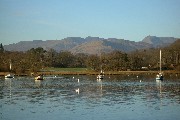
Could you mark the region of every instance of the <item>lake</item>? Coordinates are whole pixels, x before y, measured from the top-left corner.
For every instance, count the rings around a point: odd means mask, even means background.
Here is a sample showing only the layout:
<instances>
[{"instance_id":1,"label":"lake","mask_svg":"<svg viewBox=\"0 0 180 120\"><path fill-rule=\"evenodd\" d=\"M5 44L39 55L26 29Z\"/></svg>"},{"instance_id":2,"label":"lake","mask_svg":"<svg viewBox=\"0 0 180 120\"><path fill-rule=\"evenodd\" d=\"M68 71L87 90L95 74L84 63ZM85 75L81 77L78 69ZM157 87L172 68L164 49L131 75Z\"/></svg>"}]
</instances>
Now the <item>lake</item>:
<instances>
[{"instance_id":1,"label":"lake","mask_svg":"<svg viewBox=\"0 0 180 120\"><path fill-rule=\"evenodd\" d=\"M103 80L96 80L96 76L75 76L46 76L44 81L36 81L31 77L17 77L13 79L8 79L0 78L0 119L3 120L72 120L138 120L180 120L180 79L177 77L172 78L170 77L161 82L156 82L155 77L143 76L105 76Z\"/></svg>"}]
</instances>

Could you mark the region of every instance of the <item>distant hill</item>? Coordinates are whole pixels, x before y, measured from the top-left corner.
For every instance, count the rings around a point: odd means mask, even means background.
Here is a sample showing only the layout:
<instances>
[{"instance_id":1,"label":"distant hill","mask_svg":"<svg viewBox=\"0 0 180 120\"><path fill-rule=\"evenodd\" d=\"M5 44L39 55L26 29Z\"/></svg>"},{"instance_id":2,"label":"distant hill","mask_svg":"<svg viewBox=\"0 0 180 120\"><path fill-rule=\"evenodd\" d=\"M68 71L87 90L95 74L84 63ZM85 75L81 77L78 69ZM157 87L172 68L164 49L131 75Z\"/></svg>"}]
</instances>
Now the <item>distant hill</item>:
<instances>
[{"instance_id":1,"label":"distant hill","mask_svg":"<svg viewBox=\"0 0 180 120\"><path fill-rule=\"evenodd\" d=\"M94 54L100 54L101 52L105 52L107 53L112 51L114 50L110 47L112 46L108 46L104 45L104 41L100 41L102 40L98 41L93 41L84 43L74 47L75 48L70 49L71 52L75 54L79 53Z\"/></svg>"},{"instance_id":2,"label":"distant hill","mask_svg":"<svg viewBox=\"0 0 180 120\"><path fill-rule=\"evenodd\" d=\"M141 41L143 42L151 44L153 47L164 47L176 41L177 39L178 38L170 37L160 37L152 36L148 36L146 37Z\"/></svg>"},{"instance_id":3,"label":"distant hill","mask_svg":"<svg viewBox=\"0 0 180 120\"><path fill-rule=\"evenodd\" d=\"M142 41L138 42L136 42L128 40L121 39L111 38L106 39L97 37L90 37L90 36L85 38L77 37L68 37L61 40L48 40L44 41L40 40L26 41L22 41L15 44L6 45L4 46L5 50L12 51L26 51L32 48L42 47L43 48L47 50L52 49L56 50L58 52L63 50L67 50L70 51L75 54L78 53L97 54L98 54L101 52L110 52L114 50L120 50L126 52L128 52L140 49L145 49L154 47L163 47L168 45L176 41L178 39L171 37L163 37L149 36L145 37Z\"/></svg>"},{"instance_id":4,"label":"distant hill","mask_svg":"<svg viewBox=\"0 0 180 120\"><path fill-rule=\"evenodd\" d=\"M111 52L114 50L119 50L124 52L128 52L133 51L139 49L144 49L152 47L150 44L142 42L135 42L126 40L114 39L103 39L105 40L100 40L88 42L81 44L75 47L70 50L73 53L81 53L94 54L98 54L104 52L106 53Z\"/></svg>"}]
</instances>

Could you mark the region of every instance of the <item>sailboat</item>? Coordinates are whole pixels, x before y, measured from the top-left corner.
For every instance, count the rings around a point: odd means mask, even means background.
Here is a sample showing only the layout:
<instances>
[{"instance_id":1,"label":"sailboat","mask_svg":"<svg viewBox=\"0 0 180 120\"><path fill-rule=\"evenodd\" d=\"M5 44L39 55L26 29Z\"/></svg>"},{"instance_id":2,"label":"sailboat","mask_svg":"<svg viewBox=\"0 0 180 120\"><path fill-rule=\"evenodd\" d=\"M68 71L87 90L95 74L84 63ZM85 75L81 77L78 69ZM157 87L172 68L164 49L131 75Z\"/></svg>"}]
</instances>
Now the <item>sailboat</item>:
<instances>
[{"instance_id":1,"label":"sailboat","mask_svg":"<svg viewBox=\"0 0 180 120\"><path fill-rule=\"evenodd\" d=\"M35 77L35 80L44 80L44 79L43 75L37 75L39 76Z\"/></svg>"},{"instance_id":2,"label":"sailboat","mask_svg":"<svg viewBox=\"0 0 180 120\"><path fill-rule=\"evenodd\" d=\"M5 74L5 78L14 78L14 74L10 73L6 75Z\"/></svg>"},{"instance_id":3,"label":"sailboat","mask_svg":"<svg viewBox=\"0 0 180 120\"><path fill-rule=\"evenodd\" d=\"M10 74L5 75L5 78L14 78L14 74L12 73L8 73ZM10 60L10 72L12 68L12 64Z\"/></svg>"},{"instance_id":4,"label":"sailboat","mask_svg":"<svg viewBox=\"0 0 180 120\"><path fill-rule=\"evenodd\" d=\"M159 72L156 76L156 80L163 80L163 75L161 65L161 49L160 51L160 62L159 66L160 64L159 68L160 66L160 71Z\"/></svg>"},{"instance_id":5,"label":"sailboat","mask_svg":"<svg viewBox=\"0 0 180 120\"><path fill-rule=\"evenodd\" d=\"M103 79L103 73L101 69L101 73L97 75L97 80L99 80Z\"/></svg>"},{"instance_id":6,"label":"sailboat","mask_svg":"<svg viewBox=\"0 0 180 120\"><path fill-rule=\"evenodd\" d=\"M102 80L104 75L103 76L102 64L101 65L101 70L100 74L97 75L97 80L100 80L98 81ZM100 61L102 59L101 56L101 52L100 55Z\"/></svg>"}]
</instances>

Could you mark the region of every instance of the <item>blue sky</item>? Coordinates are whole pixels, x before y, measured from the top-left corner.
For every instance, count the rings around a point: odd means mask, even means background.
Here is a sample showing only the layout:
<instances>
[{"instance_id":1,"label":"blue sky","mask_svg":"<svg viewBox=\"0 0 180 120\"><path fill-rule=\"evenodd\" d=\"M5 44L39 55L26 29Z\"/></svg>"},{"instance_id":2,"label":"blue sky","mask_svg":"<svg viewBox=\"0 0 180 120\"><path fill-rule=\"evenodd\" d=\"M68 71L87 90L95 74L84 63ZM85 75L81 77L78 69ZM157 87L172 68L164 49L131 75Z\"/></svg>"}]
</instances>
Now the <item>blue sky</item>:
<instances>
[{"instance_id":1,"label":"blue sky","mask_svg":"<svg viewBox=\"0 0 180 120\"><path fill-rule=\"evenodd\" d=\"M20 41L43 40L53 40L57 39L59 40L68 37L82 37L84 38L88 36L106 38L119 38L134 41L141 41L145 37L149 35L161 37L175 37L180 38L180 0L0 0L0 43L3 43L4 45L9 44L16 43Z\"/></svg>"}]
</instances>

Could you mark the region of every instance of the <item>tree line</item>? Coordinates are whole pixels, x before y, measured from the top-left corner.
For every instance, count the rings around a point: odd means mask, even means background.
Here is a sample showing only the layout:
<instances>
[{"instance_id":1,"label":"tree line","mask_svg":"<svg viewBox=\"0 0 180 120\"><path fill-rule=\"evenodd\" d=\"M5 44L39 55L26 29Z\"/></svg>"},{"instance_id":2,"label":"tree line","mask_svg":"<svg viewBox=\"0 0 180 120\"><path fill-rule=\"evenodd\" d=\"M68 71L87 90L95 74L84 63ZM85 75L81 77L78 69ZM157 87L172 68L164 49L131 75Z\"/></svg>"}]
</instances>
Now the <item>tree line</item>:
<instances>
[{"instance_id":1,"label":"tree line","mask_svg":"<svg viewBox=\"0 0 180 120\"><path fill-rule=\"evenodd\" d=\"M81 53L77 54L72 54L72 53L68 51L64 51L56 52L56 51L52 49L48 50L44 50L44 49L40 47L38 48L33 48L25 52L9 51L5 51L2 44L0 46L0 62L1 60L0 68L0 72L3 72L10 71L9 66L11 62L12 64L12 71L16 73L36 72L40 70L48 67L69 68L87 68L91 69L95 71L98 71L102 69L105 71L115 71L138 70L158 70L159 68L159 52L160 48L155 49L155 48L144 50L137 50L133 52L129 53L127 53L119 51L114 51L110 53L102 53L99 55L89 55ZM161 47L162 53L162 69L167 70L180 70L180 40L178 40L173 44L168 47L162 48Z\"/></svg>"}]
</instances>

